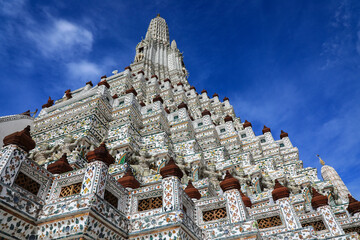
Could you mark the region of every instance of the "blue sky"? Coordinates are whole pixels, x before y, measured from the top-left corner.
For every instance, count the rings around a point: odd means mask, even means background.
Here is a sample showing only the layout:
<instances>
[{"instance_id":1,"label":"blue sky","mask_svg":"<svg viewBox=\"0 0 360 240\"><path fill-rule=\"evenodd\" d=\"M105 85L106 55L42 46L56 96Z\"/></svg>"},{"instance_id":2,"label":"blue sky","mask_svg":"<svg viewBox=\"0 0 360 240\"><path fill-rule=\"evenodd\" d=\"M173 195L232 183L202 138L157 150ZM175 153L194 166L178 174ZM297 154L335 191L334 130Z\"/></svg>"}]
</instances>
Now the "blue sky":
<instances>
[{"instance_id":1,"label":"blue sky","mask_svg":"<svg viewBox=\"0 0 360 240\"><path fill-rule=\"evenodd\" d=\"M98 82L103 74L110 75L115 68L121 71L134 59L135 46L145 35L149 22L158 13L167 20L171 39L176 39L179 49L184 52L185 64L190 73L189 80L199 91L206 88L209 94L218 93L221 99L225 96L229 97L239 118L251 121L256 134L260 134L264 124L271 128L273 134L278 140L281 129L287 131L294 145L298 147L305 167L321 167L315 154L320 154L327 164L335 167L353 195L360 200L360 132L358 124L360 117L360 2L343 0L337 1L326 0L272 1L150 1L54 1L0 0L0 70L1 76L0 101L0 115L14 114L38 108L47 101L48 96L57 99L61 98L65 90L82 87L88 81Z\"/></svg>"}]
</instances>

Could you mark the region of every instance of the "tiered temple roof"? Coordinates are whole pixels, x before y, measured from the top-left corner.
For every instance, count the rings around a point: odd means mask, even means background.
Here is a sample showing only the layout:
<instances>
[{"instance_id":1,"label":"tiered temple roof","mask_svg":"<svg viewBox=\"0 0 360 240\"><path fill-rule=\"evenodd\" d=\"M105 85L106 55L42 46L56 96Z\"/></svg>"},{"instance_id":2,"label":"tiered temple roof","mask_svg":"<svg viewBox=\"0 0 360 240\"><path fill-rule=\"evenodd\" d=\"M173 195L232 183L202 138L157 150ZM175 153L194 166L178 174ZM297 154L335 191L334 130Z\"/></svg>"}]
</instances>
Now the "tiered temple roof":
<instances>
[{"instance_id":1,"label":"tiered temple roof","mask_svg":"<svg viewBox=\"0 0 360 240\"><path fill-rule=\"evenodd\" d=\"M174 40L170 43L169 30L165 20L159 16L151 20L146 36L136 47L134 62L120 72L115 70L113 75L90 79L82 88L75 90L66 90L63 97L55 101L49 98L34 122L33 128L14 133L4 139L5 146L0 150L0 238L11 239L357 239L360 227L359 202L352 198L340 177L332 167L324 166L322 170L323 180L318 178L316 168L308 167L304 168L297 148L292 145L288 133L281 131L279 140L265 124L261 135L255 135L251 123L236 116L230 100L226 96L222 102L216 92L211 99L205 89L199 93L189 83L183 56Z\"/></svg>"}]
</instances>

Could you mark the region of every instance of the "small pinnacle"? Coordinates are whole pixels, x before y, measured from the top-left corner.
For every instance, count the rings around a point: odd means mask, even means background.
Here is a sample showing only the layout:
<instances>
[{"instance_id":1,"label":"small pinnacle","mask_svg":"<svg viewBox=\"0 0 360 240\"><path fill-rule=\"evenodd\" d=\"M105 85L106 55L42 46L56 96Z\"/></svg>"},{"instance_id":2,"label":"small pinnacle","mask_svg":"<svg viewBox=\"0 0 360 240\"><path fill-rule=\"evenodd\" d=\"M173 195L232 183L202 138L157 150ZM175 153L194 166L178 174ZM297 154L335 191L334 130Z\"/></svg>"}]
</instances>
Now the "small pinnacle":
<instances>
[{"instance_id":1,"label":"small pinnacle","mask_svg":"<svg viewBox=\"0 0 360 240\"><path fill-rule=\"evenodd\" d=\"M325 164L325 163L317 153L317 157L319 158L320 164L324 166Z\"/></svg>"}]
</instances>

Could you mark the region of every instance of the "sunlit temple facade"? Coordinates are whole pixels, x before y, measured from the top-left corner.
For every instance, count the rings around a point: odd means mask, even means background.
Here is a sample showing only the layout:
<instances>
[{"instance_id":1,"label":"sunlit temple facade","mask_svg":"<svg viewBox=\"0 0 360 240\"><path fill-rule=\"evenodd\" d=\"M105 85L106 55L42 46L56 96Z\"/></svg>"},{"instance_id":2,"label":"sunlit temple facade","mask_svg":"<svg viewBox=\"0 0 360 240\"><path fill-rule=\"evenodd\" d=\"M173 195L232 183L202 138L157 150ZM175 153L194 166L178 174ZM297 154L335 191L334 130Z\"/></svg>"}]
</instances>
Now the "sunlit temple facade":
<instances>
[{"instance_id":1,"label":"sunlit temple facade","mask_svg":"<svg viewBox=\"0 0 360 240\"><path fill-rule=\"evenodd\" d=\"M97 85L90 81L78 90L66 90L64 96L58 100L49 99L33 122L32 126L6 136L0 152L0 239L131 239L135 240L248 239L359 239L360 229L360 202L354 199L336 171L320 159L323 166L321 170L322 180L318 177L316 168L308 167L304 168L297 148L292 145L288 133L283 131L274 137L269 127L263 126L262 135L255 136L251 123L236 116L228 98L220 100L218 94L209 95L205 89L199 92L188 82L188 74L183 57L174 39L170 42L168 26L165 20L158 15L150 23L145 38L137 44L134 60L124 71L113 71L113 76L102 76Z\"/></svg>"}]
</instances>

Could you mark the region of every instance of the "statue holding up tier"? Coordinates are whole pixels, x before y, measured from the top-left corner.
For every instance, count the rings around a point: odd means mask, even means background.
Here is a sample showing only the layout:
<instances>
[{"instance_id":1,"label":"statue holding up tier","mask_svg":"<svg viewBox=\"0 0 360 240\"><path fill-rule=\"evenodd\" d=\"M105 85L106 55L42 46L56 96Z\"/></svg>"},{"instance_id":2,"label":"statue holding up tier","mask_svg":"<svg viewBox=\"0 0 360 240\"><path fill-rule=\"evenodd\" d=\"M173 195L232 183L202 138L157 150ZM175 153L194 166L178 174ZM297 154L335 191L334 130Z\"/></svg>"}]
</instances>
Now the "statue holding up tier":
<instances>
[{"instance_id":1,"label":"statue holding up tier","mask_svg":"<svg viewBox=\"0 0 360 240\"><path fill-rule=\"evenodd\" d=\"M248 184L249 186L250 182L250 179L245 174L244 170L241 168L233 168L231 173L235 179L239 180L239 181L241 185L244 184Z\"/></svg>"},{"instance_id":2,"label":"statue holding up tier","mask_svg":"<svg viewBox=\"0 0 360 240\"><path fill-rule=\"evenodd\" d=\"M296 183L294 179L288 179L286 182L286 187L294 194L300 193L301 191L301 187L297 184Z\"/></svg>"},{"instance_id":3,"label":"statue holding up tier","mask_svg":"<svg viewBox=\"0 0 360 240\"><path fill-rule=\"evenodd\" d=\"M261 177L261 183L264 189L264 190L268 190L273 188L274 186L274 182L268 174L265 174L265 175Z\"/></svg>"},{"instance_id":4,"label":"statue holding up tier","mask_svg":"<svg viewBox=\"0 0 360 240\"><path fill-rule=\"evenodd\" d=\"M136 54L135 58L135 62L139 62L144 58L144 54L141 52L140 52Z\"/></svg>"},{"instance_id":5,"label":"statue holding up tier","mask_svg":"<svg viewBox=\"0 0 360 240\"><path fill-rule=\"evenodd\" d=\"M187 184L189 180L193 180L192 178L188 176L189 171L191 170L191 166L187 166L182 155L177 155L175 159L176 165L180 168L183 173L183 176L181 181L183 184Z\"/></svg>"},{"instance_id":6,"label":"statue holding up tier","mask_svg":"<svg viewBox=\"0 0 360 240\"><path fill-rule=\"evenodd\" d=\"M222 175L221 173L217 173L216 170L215 165L212 163L211 163L203 170L203 174L207 177L209 178L210 183L212 183L216 191L219 187L219 179L221 179Z\"/></svg>"},{"instance_id":7,"label":"statue holding up tier","mask_svg":"<svg viewBox=\"0 0 360 240\"><path fill-rule=\"evenodd\" d=\"M146 150L142 149L131 156L130 161L130 165L135 171L138 174L145 177L151 175L156 174L156 171L150 168L151 162L152 164L155 160L155 158L149 154Z\"/></svg>"}]
</instances>

